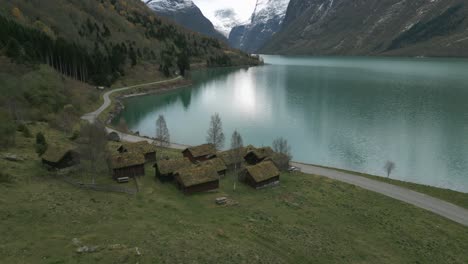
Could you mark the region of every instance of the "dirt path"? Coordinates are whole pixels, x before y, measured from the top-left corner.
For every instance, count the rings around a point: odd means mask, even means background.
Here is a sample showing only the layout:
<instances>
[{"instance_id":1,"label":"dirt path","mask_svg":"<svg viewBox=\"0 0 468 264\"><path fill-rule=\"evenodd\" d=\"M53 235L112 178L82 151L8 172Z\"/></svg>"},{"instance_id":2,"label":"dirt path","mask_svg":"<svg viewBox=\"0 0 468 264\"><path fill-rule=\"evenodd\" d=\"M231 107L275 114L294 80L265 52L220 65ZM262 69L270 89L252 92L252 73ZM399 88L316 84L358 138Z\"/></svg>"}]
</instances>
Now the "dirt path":
<instances>
[{"instance_id":1,"label":"dirt path","mask_svg":"<svg viewBox=\"0 0 468 264\"><path fill-rule=\"evenodd\" d=\"M413 205L432 212L468 227L468 210L455 205L430 196L394 185L344 172L339 171L332 169L324 168L311 165L293 162L292 165L298 167L305 173L319 175L343 182L345 182L368 190L382 194L387 196Z\"/></svg>"}]
</instances>

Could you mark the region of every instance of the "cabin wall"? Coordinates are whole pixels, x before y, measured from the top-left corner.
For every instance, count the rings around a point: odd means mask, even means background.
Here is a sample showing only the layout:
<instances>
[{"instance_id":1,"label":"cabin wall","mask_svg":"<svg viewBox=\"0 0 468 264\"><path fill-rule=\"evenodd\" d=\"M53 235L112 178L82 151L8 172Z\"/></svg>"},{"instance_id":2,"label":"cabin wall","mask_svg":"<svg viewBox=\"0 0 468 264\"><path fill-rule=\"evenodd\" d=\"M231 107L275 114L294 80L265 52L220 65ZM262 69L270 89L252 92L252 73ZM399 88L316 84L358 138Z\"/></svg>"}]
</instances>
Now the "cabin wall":
<instances>
[{"instance_id":1,"label":"cabin wall","mask_svg":"<svg viewBox=\"0 0 468 264\"><path fill-rule=\"evenodd\" d=\"M187 158L193 163L203 162L215 157L216 156L209 156L195 157L197 158L193 157L193 156L191 152L186 150L187 151L183 151L183 156Z\"/></svg>"},{"instance_id":2,"label":"cabin wall","mask_svg":"<svg viewBox=\"0 0 468 264\"><path fill-rule=\"evenodd\" d=\"M245 183L249 185L254 188L259 188L272 183L279 181L279 176L276 176L264 181L260 182L256 182L253 178L248 172L245 179Z\"/></svg>"},{"instance_id":3,"label":"cabin wall","mask_svg":"<svg viewBox=\"0 0 468 264\"><path fill-rule=\"evenodd\" d=\"M181 190L186 194L191 194L200 192L204 192L217 189L219 188L219 180L214 181L201 184L188 187L185 187L181 186Z\"/></svg>"},{"instance_id":4,"label":"cabin wall","mask_svg":"<svg viewBox=\"0 0 468 264\"><path fill-rule=\"evenodd\" d=\"M130 167L128 167L117 169L113 169L113 175L114 179L116 179L122 177L131 177L144 176L145 174L145 168L143 164L142 165L138 165Z\"/></svg>"}]
</instances>

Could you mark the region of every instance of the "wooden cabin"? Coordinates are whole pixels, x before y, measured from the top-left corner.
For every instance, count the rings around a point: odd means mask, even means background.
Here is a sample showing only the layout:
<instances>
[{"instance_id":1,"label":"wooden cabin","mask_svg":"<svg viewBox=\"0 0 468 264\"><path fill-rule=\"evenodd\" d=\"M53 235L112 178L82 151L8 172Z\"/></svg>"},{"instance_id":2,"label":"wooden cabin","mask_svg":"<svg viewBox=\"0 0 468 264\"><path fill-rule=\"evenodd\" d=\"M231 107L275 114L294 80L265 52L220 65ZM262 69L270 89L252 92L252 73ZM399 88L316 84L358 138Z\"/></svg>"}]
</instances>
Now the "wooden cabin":
<instances>
[{"instance_id":1,"label":"wooden cabin","mask_svg":"<svg viewBox=\"0 0 468 264\"><path fill-rule=\"evenodd\" d=\"M244 156L244 160L250 165L255 165L263 161L267 158L272 156L274 153L274 151L269 147L264 147L262 148L257 148L250 151Z\"/></svg>"},{"instance_id":2,"label":"wooden cabin","mask_svg":"<svg viewBox=\"0 0 468 264\"><path fill-rule=\"evenodd\" d=\"M45 153L41 157L43 164L48 166L54 169L62 169L70 167L79 164L80 162L79 154L73 148L67 147L62 147L50 146Z\"/></svg>"},{"instance_id":3,"label":"wooden cabin","mask_svg":"<svg viewBox=\"0 0 468 264\"><path fill-rule=\"evenodd\" d=\"M168 182L173 180L174 179L174 175L177 170L183 169L189 167L193 165L188 158L182 158L178 159L174 159L164 160L159 161L153 166L155 169L156 174L154 175L162 182Z\"/></svg>"},{"instance_id":4,"label":"wooden cabin","mask_svg":"<svg viewBox=\"0 0 468 264\"><path fill-rule=\"evenodd\" d=\"M198 192L203 192L213 190L219 188L219 178L218 174L216 170L213 166L205 165L195 165L190 167L182 169L176 172L174 178L177 186L183 193L188 194L192 194Z\"/></svg>"},{"instance_id":5,"label":"wooden cabin","mask_svg":"<svg viewBox=\"0 0 468 264\"><path fill-rule=\"evenodd\" d=\"M156 146L149 143L150 142L144 141L140 141L142 142L130 143L126 143L121 145L117 150L120 153L138 153L144 155L144 157L146 162L155 162L156 160Z\"/></svg>"},{"instance_id":6,"label":"wooden cabin","mask_svg":"<svg viewBox=\"0 0 468 264\"><path fill-rule=\"evenodd\" d=\"M212 144L206 144L198 146L187 148L182 152L184 156L185 157L189 159L192 163L202 162L216 157L217 152L215 146Z\"/></svg>"},{"instance_id":7,"label":"wooden cabin","mask_svg":"<svg viewBox=\"0 0 468 264\"><path fill-rule=\"evenodd\" d=\"M255 165L246 167L244 172L245 174L244 181L246 183L254 188L258 189L266 186L272 184L279 182L280 173L278 169L272 161L265 161Z\"/></svg>"},{"instance_id":8,"label":"wooden cabin","mask_svg":"<svg viewBox=\"0 0 468 264\"><path fill-rule=\"evenodd\" d=\"M218 158L213 158L213 159L203 162L202 161L202 165L205 165L214 167L217 172L219 176L225 176L226 174L227 168L222 159Z\"/></svg>"},{"instance_id":9,"label":"wooden cabin","mask_svg":"<svg viewBox=\"0 0 468 264\"><path fill-rule=\"evenodd\" d=\"M223 161L227 168L227 170L232 170L236 169L236 165L237 165L237 169L240 169L244 165L243 163L245 162L244 157L250 151L256 149L251 145L242 148L233 150L233 149L221 152L217 154L217 158L218 157Z\"/></svg>"},{"instance_id":10,"label":"wooden cabin","mask_svg":"<svg viewBox=\"0 0 468 264\"><path fill-rule=\"evenodd\" d=\"M113 178L116 180L119 178L127 177L132 178L139 176L145 176L145 156L141 154L130 152L125 152L111 157L111 162L113 174Z\"/></svg>"}]
</instances>

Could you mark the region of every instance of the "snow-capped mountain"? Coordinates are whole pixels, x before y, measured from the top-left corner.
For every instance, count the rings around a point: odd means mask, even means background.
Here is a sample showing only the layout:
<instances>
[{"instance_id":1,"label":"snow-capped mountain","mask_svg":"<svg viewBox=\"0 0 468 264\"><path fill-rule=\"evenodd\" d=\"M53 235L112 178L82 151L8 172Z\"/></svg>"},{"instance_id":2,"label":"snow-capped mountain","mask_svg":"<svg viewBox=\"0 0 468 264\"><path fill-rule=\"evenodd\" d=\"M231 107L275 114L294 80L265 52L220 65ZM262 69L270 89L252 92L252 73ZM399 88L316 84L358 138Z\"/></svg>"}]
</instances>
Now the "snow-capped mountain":
<instances>
[{"instance_id":1,"label":"snow-capped mountain","mask_svg":"<svg viewBox=\"0 0 468 264\"><path fill-rule=\"evenodd\" d=\"M214 25L215 29L222 33L224 36L229 37L229 35L232 29L233 28L241 23L237 15L233 9L221 9L214 12L214 18L211 19L211 21Z\"/></svg>"},{"instance_id":2,"label":"snow-capped mountain","mask_svg":"<svg viewBox=\"0 0 468 264\"><path fill-rule=\"evenodd\" d=\"M257 0L255 9L248 24L236 26L232 30L229 37L229 42L234 48L238 48L251 53L255 52L265 44L274 34L280 30L289 4L290 0Z\"/></svg>"},{"instance_id":3,"label":"snow-capped mountain","mask_svg":"<svg viewBox=\"0 0 468 264\"><path fill-rule=\"evenodd\" d=\"M468 55L468 11L467 0L420 0L416 1L388 0L362 0L358 1L344 0L291 0L281 30L262 48L261 53L327 55L388 55L411 56L456 57Z\"/></svg>"},{"instance_id":4,"label":"snow-capped mountain","mask_svg":"<svg viewBox=\"0 0 468 264\"><path fill-rule=\"evenodd\" d=\"M217 38L221 40L226 41L226 37L216 30L210 20L208 20L194 2L190 0L141 0L144 2L155 12L159 15L168 18L181 25L189 29L203 34L209 36Z\"/></svg>"}]
</instances>

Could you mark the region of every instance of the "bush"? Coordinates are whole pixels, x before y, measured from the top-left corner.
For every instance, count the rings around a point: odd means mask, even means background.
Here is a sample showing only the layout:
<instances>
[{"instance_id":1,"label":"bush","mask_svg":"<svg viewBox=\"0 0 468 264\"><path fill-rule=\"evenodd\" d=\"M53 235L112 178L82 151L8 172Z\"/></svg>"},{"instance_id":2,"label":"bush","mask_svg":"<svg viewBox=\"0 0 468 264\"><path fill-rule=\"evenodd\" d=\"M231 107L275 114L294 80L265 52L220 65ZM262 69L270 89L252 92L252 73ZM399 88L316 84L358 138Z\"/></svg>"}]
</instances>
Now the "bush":
<instances>
[{"instance_id":1,"label":"bush","mask_svg":"<svg viewBox=\"0 0 468 264\"><path fill-rule=\"evenodd\" d=\"M71 137L70 136L70 140L74 141L79 138L80 134L79 131L75 130L74 130Z\"/></svg>"},{"instance_id":2,"label":"bush","mask_svg":"<svg viewBox=\"0 0 468 264\"><path fill-rule=\"evenodd\" d=\"M46 152L48 147L45 137L42 132L38 132L36 135L36 142L35 146L36 152L39 156L41 156Z\"/></svg>"}]
</instances>

